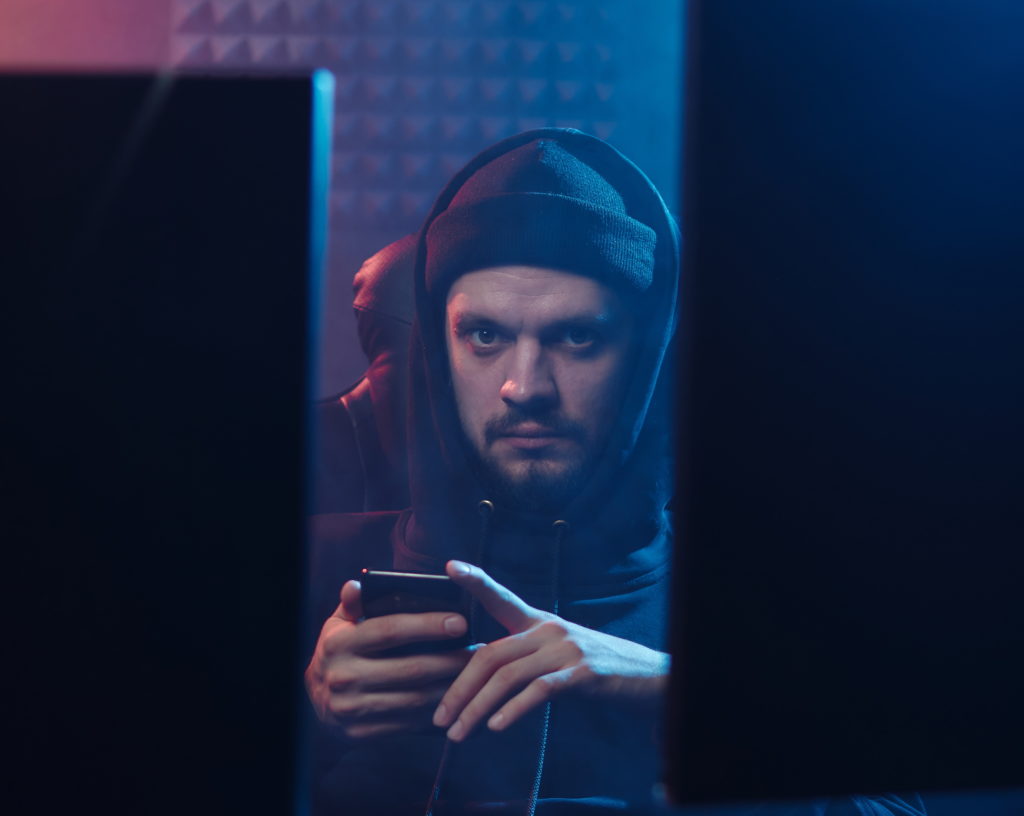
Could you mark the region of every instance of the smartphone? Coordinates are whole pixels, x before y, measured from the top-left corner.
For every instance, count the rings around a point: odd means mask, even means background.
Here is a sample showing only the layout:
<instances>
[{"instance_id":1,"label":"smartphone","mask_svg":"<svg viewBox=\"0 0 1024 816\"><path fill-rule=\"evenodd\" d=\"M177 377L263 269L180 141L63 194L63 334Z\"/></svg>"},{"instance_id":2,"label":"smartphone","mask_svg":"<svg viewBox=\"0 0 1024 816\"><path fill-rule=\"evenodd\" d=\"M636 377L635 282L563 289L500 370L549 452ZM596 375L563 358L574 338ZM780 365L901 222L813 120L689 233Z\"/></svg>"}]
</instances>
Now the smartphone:
<instances>
[{"instance_id":1,"label":"smartphone","mask_svg":"<svg viewBox=\"0 0 1024 816\"><path fill-rule=\"evenodd\" d=\"M467 593L446 575L427 574L363 569L360 578L363 611L366 618L403 613L454 612L468 618L469 600ZM460 648L469 645L469 633L460 638L411 644L391 651L395 653L419 653Z\"/></svg>"}]
</instances>

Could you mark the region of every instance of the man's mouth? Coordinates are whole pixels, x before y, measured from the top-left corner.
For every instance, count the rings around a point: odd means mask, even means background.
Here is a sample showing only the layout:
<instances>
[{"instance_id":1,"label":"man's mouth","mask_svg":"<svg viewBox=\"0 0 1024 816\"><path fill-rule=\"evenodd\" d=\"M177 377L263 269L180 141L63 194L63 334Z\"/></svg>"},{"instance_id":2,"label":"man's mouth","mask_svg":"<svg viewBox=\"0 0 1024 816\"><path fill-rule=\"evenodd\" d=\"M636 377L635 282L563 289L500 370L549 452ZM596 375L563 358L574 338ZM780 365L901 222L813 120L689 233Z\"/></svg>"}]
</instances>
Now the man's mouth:
<instances>
[{"instance_id":1,"label":"man's mouth","mask_svg":"<svg viewBox=\"0 0 1024 816\"><path fill-rule=\"evenodd\" d=\"M496 438L514 447L525 449L536 449L557 443L566 439L567 435L552 428L534 424L525 424L498 433Z\"/></svg>"}]
</instances>

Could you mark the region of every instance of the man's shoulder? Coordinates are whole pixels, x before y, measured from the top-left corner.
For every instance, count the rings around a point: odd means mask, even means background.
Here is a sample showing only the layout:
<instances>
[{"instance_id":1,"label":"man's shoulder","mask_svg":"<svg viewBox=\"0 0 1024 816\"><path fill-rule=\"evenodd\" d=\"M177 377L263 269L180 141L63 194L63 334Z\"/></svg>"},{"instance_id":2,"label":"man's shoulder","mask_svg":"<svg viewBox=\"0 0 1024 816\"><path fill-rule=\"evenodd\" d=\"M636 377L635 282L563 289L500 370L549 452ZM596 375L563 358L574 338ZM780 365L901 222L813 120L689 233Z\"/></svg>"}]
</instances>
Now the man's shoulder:
<instances>
[{"instance_id":1,"label":"man's shoulder","mask_svg":"<svg viewBox=\"0 0 1024 816\"><path fill-rule=\"evenodd\" d=\"M310 516L308 520L309 537L315 541L329 541L340 542L364 537L389 536L399 519L405 511L380 511L361 513L329 513Z\"/></svg>"},{"instance_id":2,"label":"man's shoulder","mask_svg":"<svg viewBox=\"0 0 1024 816\"><path fill-rule=\"evenodd\" d=\"M365 566L380 568L390 566L392 533L405 511L383 511L368 513L336 514L322 514L309 517L308 532L311 566L324 568L324 560L335 563L348 561L359 562L359 569Z\"/></svg>"},{"instance_id":3,"label":"man's shoulder","mask_svg":"<svg viewBox=\"0 0 1024 816\"><path fill-rule=\"evenodd\" d=\"M357 579L362 568L389 569L392 564L392 533L404 514L402 510L381 512L350 514L325 514L310 516L307 523L309 548L308 555L308 590L311 609L318 620L329 614L337 604L340 588L347 580Z\"/></svg>"}]
</instances>

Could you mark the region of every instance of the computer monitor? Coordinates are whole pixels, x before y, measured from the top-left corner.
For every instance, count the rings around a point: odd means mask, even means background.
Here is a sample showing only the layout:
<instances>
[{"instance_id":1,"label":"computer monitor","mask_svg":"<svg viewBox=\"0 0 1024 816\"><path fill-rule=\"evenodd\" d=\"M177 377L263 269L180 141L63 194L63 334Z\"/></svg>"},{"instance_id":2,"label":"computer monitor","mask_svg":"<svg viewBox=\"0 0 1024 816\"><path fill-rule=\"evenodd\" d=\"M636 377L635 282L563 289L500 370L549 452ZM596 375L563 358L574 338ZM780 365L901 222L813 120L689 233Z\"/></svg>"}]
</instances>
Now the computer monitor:
<instances>
[{"instance_id":1,"label":"computer monitor","mask_svg":"<svg viewBox=\"0 0 1024 816\"><path fill-rule=\"evenodd\" d=\"M1024 785L1020 743L1024 728L1024 325L1024 62L1020 57L1021 9L1007 2L826 3L798 0L764 4L697 0L691 5L683 233L685 248L680 388L679 543L667 776L676 802L802 798L816 795Z\"/></svg>"},{"instance_id":2,"label":"computer monitor","mask_svg":"<svg viewBox=\"0 0 1024 816\"><path fill-rule=\"evenodd\" d=\"M13 716L4 719L19 812L189 813L193 812L286 813L296 806L300 715L305 456L325 223L331 77L320 73L286 78L203 77L180 75L0 75L0 195L5 367L2 536L9 579L5 674L15 679Z\"/></svg>"}]
</instances>

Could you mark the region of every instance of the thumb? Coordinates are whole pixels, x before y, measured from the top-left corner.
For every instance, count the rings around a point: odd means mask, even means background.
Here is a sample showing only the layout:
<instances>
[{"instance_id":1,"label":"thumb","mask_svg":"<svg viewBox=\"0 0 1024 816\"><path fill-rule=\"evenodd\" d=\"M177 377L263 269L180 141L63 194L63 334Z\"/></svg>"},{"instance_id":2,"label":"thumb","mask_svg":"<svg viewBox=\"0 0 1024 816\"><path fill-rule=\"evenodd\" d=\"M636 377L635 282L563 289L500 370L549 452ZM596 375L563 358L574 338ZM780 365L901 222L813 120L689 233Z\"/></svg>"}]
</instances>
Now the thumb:
<instances>
[{"instance_id":1,"label":"thumb","mask_svg":"<svg viewBox=\"0 0 1024 816\"><path fill-rule=\"evenodd\" d=\"M472 595L490 615L513 635L531 628L539 612L527 604L505 587L498 583L481 569L464 562L452 560L446 564L446 572L453 581Z\"/></svg>"},{"instance_id":2,"label":"thumb","mask_svg":"<svg viewBox=\"0 0 1024 816\"><path fill-rule=\"evenodd\" d=\"M340 592L340 603L332 616L344 620L357 623L363 616L361 597L361 585L359 581L351 580L345 583Z\"/></svg>"}]
</instances>

